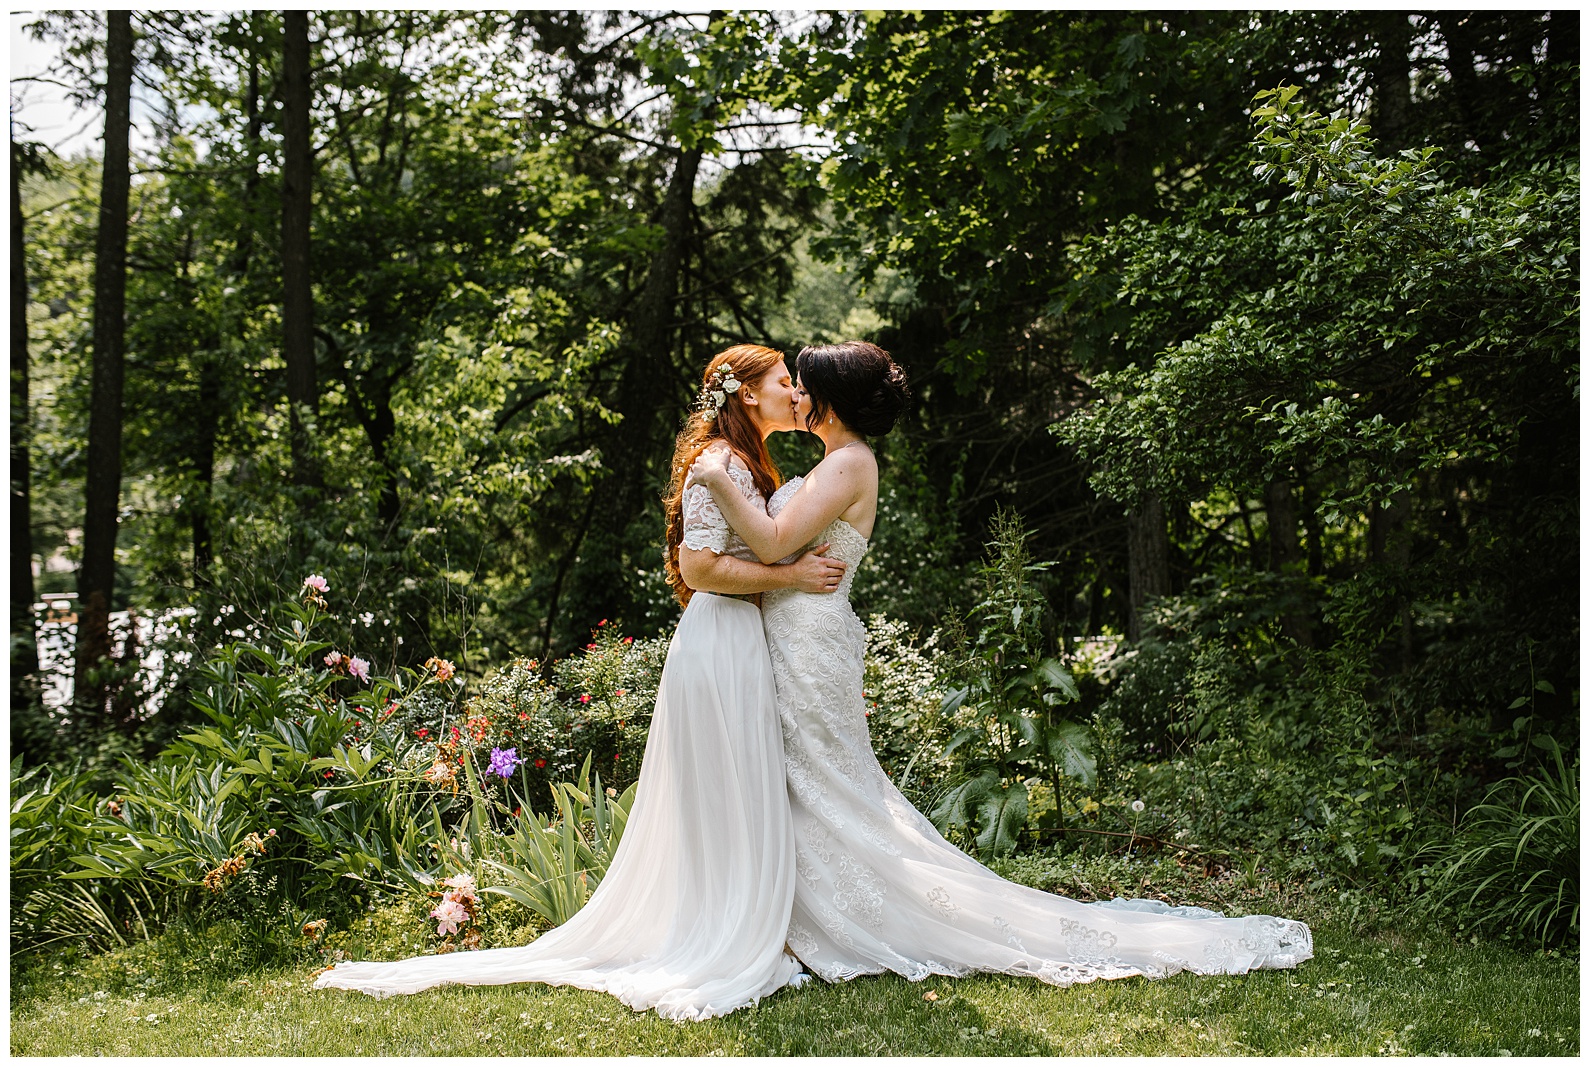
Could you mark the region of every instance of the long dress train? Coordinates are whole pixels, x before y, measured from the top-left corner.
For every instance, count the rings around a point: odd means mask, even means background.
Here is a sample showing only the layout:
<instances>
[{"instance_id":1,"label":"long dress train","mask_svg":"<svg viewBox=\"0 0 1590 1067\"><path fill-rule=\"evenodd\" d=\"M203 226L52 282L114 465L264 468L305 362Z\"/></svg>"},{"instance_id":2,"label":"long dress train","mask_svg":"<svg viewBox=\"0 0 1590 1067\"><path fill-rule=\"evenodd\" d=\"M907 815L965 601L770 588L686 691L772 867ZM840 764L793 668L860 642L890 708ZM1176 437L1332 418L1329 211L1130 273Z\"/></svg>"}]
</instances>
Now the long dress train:
<instances>
[{"instance_id":1,"label":"long dress train","mask_svg":"<svg viewBox=\"0 0 1590 1067\"><path fill-rule=\"evenodd\" d=\"M636 1010L654 1009L666 1019L694 1020L727 1014L802 978L799 964L784 951L794 880L794 851L769 655L755 604L736 599L696 592L681 617L667 655L630 819L610 867L588 902L572 919L526 946L418 957L397 962L346 962L320 975L315 986L358 990L378 997L412 993L447 983L482 985L534 982L606 991ZM755 558L730 532L705 489L693 486L686 490L686 545ZM762 501L742 467L735 480L760 506Z\"/></svg>"},{"instance_id":2,"label":"long dress train","mask_svg":"<svg viewBox=\"0 0 1590 1067\"><path fill-rule=\"evenodd\" d=\"M796 842L797 880L788 945L809 969L829 982L892 970L910 979L987 972L1028 975L1056 985L1136 975L1159 977L1185 970L1206 974L1293 967L1312 956L1311 932L1304 923L1267 916L1226 917L1210 910L1135 899L1086 904L1003 880L946 841L892 784L872 753L862 688L865 629L849 604L849 588L869 542L844 520L836 520L815 539L831 543L830 555L850 565L837 593L817 596L786 589L764 595L763 618L773 662ZM799 485L796 478L774 493L767 510L776 515Z\"/></svg>"}]
</instances>

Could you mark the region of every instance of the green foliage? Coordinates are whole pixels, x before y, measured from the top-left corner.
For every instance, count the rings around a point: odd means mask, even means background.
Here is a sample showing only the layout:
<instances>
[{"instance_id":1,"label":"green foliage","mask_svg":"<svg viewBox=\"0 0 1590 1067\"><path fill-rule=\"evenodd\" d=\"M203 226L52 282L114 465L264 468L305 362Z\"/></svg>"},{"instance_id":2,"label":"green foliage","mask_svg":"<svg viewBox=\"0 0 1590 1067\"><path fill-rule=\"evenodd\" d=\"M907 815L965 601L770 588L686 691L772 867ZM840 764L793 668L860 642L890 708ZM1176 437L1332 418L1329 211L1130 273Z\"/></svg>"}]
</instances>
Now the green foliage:
<instances>
[{"instance_id":1,"label":"green foliage","mask_svg":"<svg viewBox=\"0 0 1590 1067\"><path fill-rule=\"evenodd\" d=\"M982 570L985 596L970 615L974 627L961 654L946 665L944 714L957 714L960 726L943 748L942 758L952 763L962 780L950 787L928 815L943 832L965 827L979 849L997 855L1013 851L1028 814L1028 778L1046 781L1059 796L1068 780L1091 785L1096 768L1089 728L1056 712L1057 707L1081 698L1074 679L1056 656L1047 653L1052 644L1046 632L1047 603L1033 584L1032 576L1048 566L1029 562L1026 533L1014 512L999 512L992 525L989 558Z\"/></svg>"},{"instance_id":2,"label":"green foliage","mask_svg":"<svg viewBox=\"0 0 1590 1067\"><path fill-rule=\"evenodd\" d=\"M1146 488L1196 499L1214 485L1253 490L1278 471L1341 470L1318 504L1327 522L1337 523L1409 487L1416 472L1502 461L1515 438L1525 394L1567 397L1576 390L1577 304L1576 291L1577 167L1567 160L1486 187L1450 187L1439 175L1436 149L1409 150L1392 159L1376 157L1366 124L1339 111L1328 118L1306 109L1294 87L1257 96L1254 176L1270 193L1218 194L1190 220L1152 224L1130 219L1089 244L1090 269L1117 273L1121 302L1139 306L1128 344L1149 343L1174 327L1160 319L1171 307L1200 325L1194 337L1154 354L1154 363L1100 375L1093 384L1104 400L1054 428L1097 465L1094 486L1124 500ZM1393 409L1386 404L1387 391L1408 392Z\"/></svg>"},{"instance_id":3,"label":"green foliage","mask_svg":"<svg viewBox=\"0 0 1590 1067\"><path fill-rule=\"evenodd\" d=\"M874 754L899 789L917 795L949 766L942 753L953 730L953 718L944 712L943 693L939 687L938 632L932 633L918 642L910 639L907 624L875 613L867 618L867 645L864 662L863 689L867 705L868 729Z\"/></svg>"},{"instance_id":4,"label":"green foliage","mask_svg":"<svg viewBox=\"0 0 1590 1067\"><path fill-rule=\"evenodd\" d=\"M140 885L119 893L118 886L63 877L79 869L73 858L92 849L104 802L96 795L94 778L86 773L55 772L40 766L24 771L19 757L12 759L10 774L10 838L11 934L13 955L73 943L100 949L121 946L150 935L170 913L170 900Z\"/></svg>"},{"instance_id":5,"label":"green foliage","mask_svg":"<svg viewBox=\"0 0 1590 1067\"><path fill-rule=\"evenodd\" d=\"M553 788L559 818L547 819L527 809L517 817L511 832L501 835L492 847L484 842L484 828L471 823L473 846L480 849L479 862L487 870L482 873L503 883L485 886L481 892L501 895L522 905L555 927L565 922L583 906L605 875L622 837L637 786L633 784L620 796L612 786L604 789L600 775L591 776L588 756L576 784L563 782Z\"/></svg>"},{"instance_id":6,"label":"green foliage","mask_svg":"<svg viewBox=\"0 0 1590 1067\"><path fill-rule=\"evenodd\" d=\"M1467 811L1455 837L1434 849L1431 887L1434 907L1452 909L1462 921L1487 932L1545 945L1578 944L1580 904L1580 818L1579 761L1566 765L1560 748L1548 737L1539 738L1550 760L1543 768L1493 784L1483 801Z\"/></svg>"}]
</instances>

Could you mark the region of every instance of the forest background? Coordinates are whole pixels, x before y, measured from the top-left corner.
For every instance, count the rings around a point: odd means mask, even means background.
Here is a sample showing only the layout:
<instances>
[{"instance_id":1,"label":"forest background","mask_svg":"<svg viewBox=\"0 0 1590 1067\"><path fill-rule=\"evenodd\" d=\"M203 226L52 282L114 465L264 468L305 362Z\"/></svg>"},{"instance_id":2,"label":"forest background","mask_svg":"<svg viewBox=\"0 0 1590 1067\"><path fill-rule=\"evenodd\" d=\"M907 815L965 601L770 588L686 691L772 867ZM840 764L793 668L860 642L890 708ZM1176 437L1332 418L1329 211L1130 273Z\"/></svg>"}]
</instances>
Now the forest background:
<instances>
[{"instance_id":1,"label":"forest background","mask_svg":"<svg viewBox=\"0 0 1590 1067\"><path fill-rule=\"evenodd\" d=\"M566 735L493 796L555 815L546 793L594 752L622 788L644 735L644 693L678 613L662 578L660 502L671 444L710 353L746 340L782 348L862 336L890 350L912 378L915 407L879 448L881 519L854 596L874 635L868 673L876 747L907 795L980 856L1060 847L1174 855L1214 873L1244 863L1350 900L1428 899L1437 914L1540 944L1578 943L1578 12L637 13L633 12L50 13L27 26L61 51L49 78L105 117L103 149L62 158L12 120L12 868L14 945L119 943L178 914L267 812L303 809L272 893L310 902L344 876L396 890L440 872L404 834L472 818L452 799L328 833L319 775L357 793L380 768L431 766L444 731L478 721L481 759L526 702ZM69 797L83 817L27 824L19 869L19 798ZM143 823L137 848L112 849L137 799L200 833ZM773 442L785 475L802 472L818 451L795 435ZM403 695L402 737L364 720ZM330 612L299 598L309 574L328 579Z\"/></svg>"}]
</instances>

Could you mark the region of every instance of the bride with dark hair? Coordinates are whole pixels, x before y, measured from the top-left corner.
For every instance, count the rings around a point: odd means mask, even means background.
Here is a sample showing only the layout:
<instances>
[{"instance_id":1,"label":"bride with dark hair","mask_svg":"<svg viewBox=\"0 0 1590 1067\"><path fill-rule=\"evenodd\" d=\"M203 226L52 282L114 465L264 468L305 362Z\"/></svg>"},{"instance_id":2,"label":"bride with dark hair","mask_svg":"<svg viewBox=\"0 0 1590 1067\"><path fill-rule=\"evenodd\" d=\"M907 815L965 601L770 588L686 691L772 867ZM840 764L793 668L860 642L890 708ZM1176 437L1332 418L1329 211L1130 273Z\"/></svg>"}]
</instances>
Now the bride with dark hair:
<instances>
[{"instance_id":1,"label":"bride with dark hair","mask_svg":"<svg viewBox=\"0 0 1590 1067\"><path fill-rule=\"evenodd\" d=\"M727 522L764 562L784 559L811 543L826 542L849 568L835 596L813 596L793 588L770 592L762 599L763 622L772 659L795 839L796 884L788 932L788 946L811 971L829 982L892 970L910 979L984 972L1028 975L1056 985L1138 975L1158 978L1184 970L1208 974L1291 967L1313 956L1310 930L1299 922L1267 916L1227 917L1205 909L1123 899L1089 905L1005 881L946 841L891 783L870 747L862 685L866 633L848 600L855 569L865 554L877 518L878 466L865 438L888 433L910 396L903 372L882 349L861 341L803 349L797 358L797 416L824 442L825 456L806 477L793 479L773 493L764 509L740 495L721 457L707 453L692 468L697 483L708 487Z\"/></svg>"},{"instance_id":2,"label":"bride with dark hair","mask_svg":"<svg viewBox=\"0 0 1590 1067\"><path fill-rule=\"evenodd\" d=\"M794 429L793 386L781 352L744 344L717 354L705 370L698 406L678 438L665 506L668 580L685 609L668 650L632 810L612 863L587 903L572 919L526 946L411 958L400 962L345 962L319 976L316 986L357 990L376 996L412 993L446 983L478 985L536 982L607 991L635 1010L654 1009L666 1019L695 1020L726 1014L805 977L785 947L796 874L772 671L756 595L795 588L816 597L838 588L847 568L816 549L782 565L766 566L733 534L707 489L687 483L687 469L702 455L714 457L724 484L748 507L761 510L780 482L764 443L769 433Z\"/></svg>"}]
</instances>

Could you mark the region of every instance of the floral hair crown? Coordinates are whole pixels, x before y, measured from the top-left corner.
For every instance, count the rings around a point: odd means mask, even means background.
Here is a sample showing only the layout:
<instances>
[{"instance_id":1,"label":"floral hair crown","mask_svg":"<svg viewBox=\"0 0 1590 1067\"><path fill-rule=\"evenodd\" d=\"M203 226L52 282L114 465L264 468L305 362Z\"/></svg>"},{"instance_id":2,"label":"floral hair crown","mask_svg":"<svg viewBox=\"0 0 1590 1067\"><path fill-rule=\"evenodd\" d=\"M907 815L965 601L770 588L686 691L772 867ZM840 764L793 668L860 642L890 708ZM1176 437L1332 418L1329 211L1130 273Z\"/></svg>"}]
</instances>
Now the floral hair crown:
<instances>
[{"instance_id":1,"label":"floral hair crown","mask_svg":"<svg viewBox=\"0 0 1590 1067\"><path fill-rule=\"evenodd\" d=\"M732 366L726 363L711 370L697 402L697 409L705 421L713 421L726 402L729 395L738 391L742 383L735 377Z\"/></svg>"}]
</instances>

